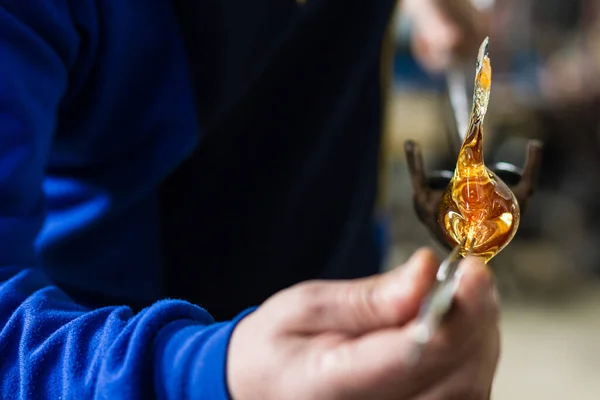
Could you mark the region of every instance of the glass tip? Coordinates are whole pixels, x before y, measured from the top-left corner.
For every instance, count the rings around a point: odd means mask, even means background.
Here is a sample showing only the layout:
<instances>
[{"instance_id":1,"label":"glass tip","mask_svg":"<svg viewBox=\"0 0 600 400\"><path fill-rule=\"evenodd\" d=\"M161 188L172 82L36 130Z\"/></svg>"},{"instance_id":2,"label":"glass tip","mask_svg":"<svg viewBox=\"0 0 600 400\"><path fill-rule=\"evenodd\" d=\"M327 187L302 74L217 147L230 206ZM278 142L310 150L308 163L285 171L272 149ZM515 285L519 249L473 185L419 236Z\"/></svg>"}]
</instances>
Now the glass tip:
<instances>
[{"instance_id":1,"label":"glass tip","mask_svg":"<svg viewBox=\"0 0 600 400\"><path fill-rule=\"evenodd\" d=\"M479 71L482 67L486 58L489 58L489 50L490 42L489 37L486 37L480 47L477 60L477 70Z\"/></svg>"}]
</instances>

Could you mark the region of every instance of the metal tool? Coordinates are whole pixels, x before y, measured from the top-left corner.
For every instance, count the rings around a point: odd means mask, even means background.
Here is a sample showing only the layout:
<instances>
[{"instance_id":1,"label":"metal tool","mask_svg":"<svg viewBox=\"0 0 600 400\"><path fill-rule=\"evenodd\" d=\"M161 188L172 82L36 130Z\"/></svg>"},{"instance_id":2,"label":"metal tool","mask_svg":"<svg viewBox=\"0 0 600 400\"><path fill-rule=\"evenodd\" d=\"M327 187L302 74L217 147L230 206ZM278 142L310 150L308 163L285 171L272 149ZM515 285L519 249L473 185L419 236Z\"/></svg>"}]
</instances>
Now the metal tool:
<instances>
[{"instance_id":1,"label":"metal tool","mask_svg":"<svg viewBox=\"0 0 600 400\"><path fill-rule=\"evenodd\" d=\"M465 237L442 262L437 272L436 281L422 305L416 321L413 338L415 346L410 359L410 364L416 364L420 359L423 349L432 339L442 322L445 316L451 308L454 296L458 288L458 266L461 260L460 251L465 246L466 240Z\"/></svg>"},{"instance_id":2,"label":"metal tool","mask_svg":"<svg viewBox=\"0 0 600 400\"><path fill-rule=\"evenodd\" d=\"M467 93L467 87L466 68L453 66L447 71L445 76L448 95L449 100L453 113L454 120L456 125L456 141L455 146L458 151L464 139L469 125L469 115L471 107L470 99Z\"/></svg>"},{"instance_id":3,"label":"metal tool","mask_svg":"<svg viewBox=\"0 0 600 400\"><path fill-rule=\"evenodd\" d=\"M446 87L456 126L456 135L454 144L457 152L466 135L469 123L469 116L471 108L471 100L467 88L469 65L463 61L455 60L445 73ZM480 13L491 13L495 5L495 0L470 0L471 6Z\"/></svg>"}]
</instances>

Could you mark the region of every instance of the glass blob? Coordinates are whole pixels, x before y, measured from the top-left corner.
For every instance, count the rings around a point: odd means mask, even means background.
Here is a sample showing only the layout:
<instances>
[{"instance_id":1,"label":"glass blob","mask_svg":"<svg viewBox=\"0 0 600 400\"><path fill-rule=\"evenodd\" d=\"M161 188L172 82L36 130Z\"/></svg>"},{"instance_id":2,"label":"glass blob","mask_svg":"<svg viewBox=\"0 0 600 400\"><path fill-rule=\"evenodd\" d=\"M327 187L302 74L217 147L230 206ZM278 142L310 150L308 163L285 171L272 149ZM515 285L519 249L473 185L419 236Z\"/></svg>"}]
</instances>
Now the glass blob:
<instances>
[{"instance_id":1,"label":"glass blob","mask_svg":"<svg viewBox=\"0 0 600 400\"><path fill-rule=\"evenodd\" d=\"M464 242L461 252L463 256L469 254L483 258L486 263L501 251L513 238L519 226L520 216L519 204L513 193L505 183L485 165L483 154L483 124L490 96L492 76L492 70L488 51L490 39L486 39L479 50L472 111L468 130L460 149L454 174L442 198L439 209L438 220L447 241L452 247Z\"/></svg>"}]
</instances>

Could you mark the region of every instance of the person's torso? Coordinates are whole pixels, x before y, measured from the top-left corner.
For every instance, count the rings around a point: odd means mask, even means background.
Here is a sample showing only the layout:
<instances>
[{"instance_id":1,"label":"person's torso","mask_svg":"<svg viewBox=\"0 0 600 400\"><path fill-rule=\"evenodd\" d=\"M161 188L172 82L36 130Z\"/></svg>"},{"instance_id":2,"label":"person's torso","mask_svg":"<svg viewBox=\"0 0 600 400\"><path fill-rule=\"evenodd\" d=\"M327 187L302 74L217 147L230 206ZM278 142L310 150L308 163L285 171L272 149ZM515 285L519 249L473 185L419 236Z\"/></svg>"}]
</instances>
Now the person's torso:
<instances>
[{"instance_id":1,"label":"person's torso","mask_svg":"<svg viewBox=\"0 0 600 400\"><path fill-rule=\"evenodd\" d=\"M45 187L50 213L38 243L47 271L75 295L90 292L107 302L126 302L142 305L166 295L196 302L222 318L261 301L273 292L297 281L317 277L354 277L377 271L377 252L371 219L376 189L382 107L380 72L381 42L395 1L358 1L312 0L301 6L294 0L248 2L188 1L175 2L187 43L198 108L193 110L187 66L175 20L169 13L168 2L141 2L97 3L94 9L79 6L83 37L81 62L73 72L73 84L62 111ZM198 137L201 142L192 156L171 176L171 171L188 156ZM93 301L95 296L79 296Z\"/></svg>"}]
</instances>

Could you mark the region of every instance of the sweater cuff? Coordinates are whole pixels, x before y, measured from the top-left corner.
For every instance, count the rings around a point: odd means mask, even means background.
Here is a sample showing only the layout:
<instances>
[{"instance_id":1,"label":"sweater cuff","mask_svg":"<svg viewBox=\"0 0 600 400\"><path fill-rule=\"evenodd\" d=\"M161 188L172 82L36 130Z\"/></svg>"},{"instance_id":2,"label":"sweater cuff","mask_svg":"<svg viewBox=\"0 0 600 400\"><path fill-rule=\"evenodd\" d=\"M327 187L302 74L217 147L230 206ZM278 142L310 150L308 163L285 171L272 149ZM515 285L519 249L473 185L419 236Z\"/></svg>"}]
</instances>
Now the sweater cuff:
<instances>
[{"instance_id":1,"label":"sweater cuff","mask_svg":"<svg viewBox=\"0 0 600 400\"><path fill-rule=\"evenodd\" d=\"M230 400L226 374L228 347L233 330L242 319L256 309L250 308L240 314L233 321L202 325L198 321L188 320L180 320L172 322L161 330L155 342L155 384L158 399L173 399L184 400L191 399Z\"/></svg>"}]
</instances>

